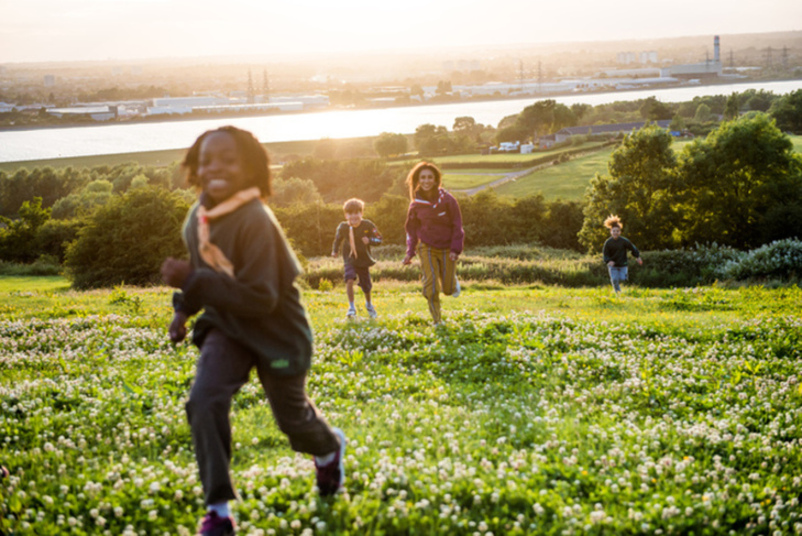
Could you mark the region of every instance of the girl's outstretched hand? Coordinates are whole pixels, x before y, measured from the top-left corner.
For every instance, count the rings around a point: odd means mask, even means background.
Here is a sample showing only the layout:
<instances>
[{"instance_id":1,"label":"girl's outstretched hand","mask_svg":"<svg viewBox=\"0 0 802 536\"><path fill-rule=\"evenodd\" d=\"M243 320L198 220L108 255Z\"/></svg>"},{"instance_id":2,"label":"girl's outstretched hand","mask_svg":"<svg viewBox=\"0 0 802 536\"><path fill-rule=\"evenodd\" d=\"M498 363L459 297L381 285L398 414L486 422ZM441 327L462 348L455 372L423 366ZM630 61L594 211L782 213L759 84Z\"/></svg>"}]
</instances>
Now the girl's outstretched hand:
<instances>
[{"instance_id":1,"label":"girl's outstretched hand","mask_svg":"<svg viewBox=\"0 0 802 536\"><path fill-rule=\"evenodd\" d=\"M410 255L406 255L403 261L402 262L403 265L407 265L411 264L411 261L413 257Z\"/></svg>"},{"instance_id":2,"label":"girl's outstretched hand","mask_svg":"<svg viewBox=\"0 0 802 536\"><path fill-rule=\"evenodd\" d=\"M168 257L163 263L161 267L161 272L162 280L168 285L174 288L182 288L186 280L192 272L192 268L188 261L175 259L176 258Z\"/></svg>"}]
</instances>

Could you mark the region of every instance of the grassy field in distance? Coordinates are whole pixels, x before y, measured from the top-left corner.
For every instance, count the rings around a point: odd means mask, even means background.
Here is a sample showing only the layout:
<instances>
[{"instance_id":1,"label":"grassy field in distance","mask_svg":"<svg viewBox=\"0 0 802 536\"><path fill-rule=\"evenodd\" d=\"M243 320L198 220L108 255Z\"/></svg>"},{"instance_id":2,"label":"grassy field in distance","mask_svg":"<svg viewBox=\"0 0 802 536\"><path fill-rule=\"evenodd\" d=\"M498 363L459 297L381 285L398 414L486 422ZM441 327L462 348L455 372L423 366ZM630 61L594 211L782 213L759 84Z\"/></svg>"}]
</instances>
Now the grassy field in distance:
<instances>
[{"instance_id":1,"label":"grassy field in distance","mask_svg":"<svg viewBox=\"0 0 802 536\"><path fill-rule=\"evenodd\" d=\"M541 193L548 200L581 200L590 179L597 172L605 173L607 169L607 163L614 146L607 149L573 159L567 162L545 168L499 186L496 190L501 195L516 197L524 197Z\"/></svg>"},{"instance_id":2,"label":"grassy field in distance","mask_svg":"<svg viewBox=\"0 0 802 536\"><path fill-rule=\"evenodd\" d=\"M446 189L463 190L477 187L494 181L502 178L505 175L497 170L493 170L493 173L482 173L480 172L459 170L458 172L452 173L443 173L443 185Z\"/></svg>"}]
</instances>

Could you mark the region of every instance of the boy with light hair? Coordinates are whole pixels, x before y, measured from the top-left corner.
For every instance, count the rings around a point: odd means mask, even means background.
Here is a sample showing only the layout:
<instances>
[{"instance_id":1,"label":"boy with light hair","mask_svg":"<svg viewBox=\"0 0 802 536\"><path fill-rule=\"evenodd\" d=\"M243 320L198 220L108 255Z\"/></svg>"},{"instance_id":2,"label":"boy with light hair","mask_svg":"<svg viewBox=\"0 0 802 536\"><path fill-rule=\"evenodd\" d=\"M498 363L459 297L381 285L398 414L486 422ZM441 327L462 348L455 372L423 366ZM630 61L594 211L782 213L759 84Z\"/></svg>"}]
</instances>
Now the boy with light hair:
<instances>
[{"instance_id":1,"label":"boy with light hair","mask_svg":"<svg viewBox=\"0 0 802 536\"><path fill-rule=\"evenodd\" d=\"M373 319L377 318L377 313L371 301L372 282L368 268L376 263L371 254L371 246L382 244L382 237L374 223L369 220L363 219L364 202L356 197L344 202L343 209L346 221L339 223L332 247L332 256L336 257L341 244L344 267L344 276L349 307L346 315L348 319L356 318L356 308L354 302L354 283L358 280L358 285L362 290L366 300L365 307L369 315Z\"/></svg>"},{"instance_id":2,"label":"boy with light hair","mask_svg":"<svg viewBox=\"0 0 802 536\"><path fill-rule=\"evenodd\" d=\"M617 215L611 215L604 221L604 225L610 230L611 237L606 240L603 247L603 257L605 264L607 264L611 282L615 292L620 293L620 282L628 280L627 255L627 249L632 253L639 265L643 264L639 250L627 239L621 236L621 232L623 224Z\"/></svg>"}]
</instances>

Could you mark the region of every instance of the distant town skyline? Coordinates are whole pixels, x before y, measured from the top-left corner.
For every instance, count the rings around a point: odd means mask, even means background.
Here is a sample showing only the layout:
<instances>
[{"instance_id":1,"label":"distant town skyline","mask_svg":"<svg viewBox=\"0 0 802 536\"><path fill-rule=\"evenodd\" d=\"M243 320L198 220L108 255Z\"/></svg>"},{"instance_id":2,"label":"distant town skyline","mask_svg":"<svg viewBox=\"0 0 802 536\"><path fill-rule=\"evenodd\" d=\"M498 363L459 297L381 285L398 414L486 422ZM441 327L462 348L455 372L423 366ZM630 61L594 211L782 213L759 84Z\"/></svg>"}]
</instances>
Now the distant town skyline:
<instances>
[{"instance_id":1,"label":"distant town skyline","mask_svg":"<svg viewBox=\"0 0 802 536\"><path fill-rule=\"evenodd\" d=\"M633 0L553 2L518 0L490 4L473 0L407 0L403 2L377 2L373 0L299 0L282 4L257 0L229 0L225 2L199 0L0 0L0 63L61 61L130 60L255 54L282 57L351 53L414 52L450 47L657 39L684 36L776 32L802 30L802 3L797 0L766 0L758 4L741 0L679 0L659 5Z\"/></svg>"}]
</instances>

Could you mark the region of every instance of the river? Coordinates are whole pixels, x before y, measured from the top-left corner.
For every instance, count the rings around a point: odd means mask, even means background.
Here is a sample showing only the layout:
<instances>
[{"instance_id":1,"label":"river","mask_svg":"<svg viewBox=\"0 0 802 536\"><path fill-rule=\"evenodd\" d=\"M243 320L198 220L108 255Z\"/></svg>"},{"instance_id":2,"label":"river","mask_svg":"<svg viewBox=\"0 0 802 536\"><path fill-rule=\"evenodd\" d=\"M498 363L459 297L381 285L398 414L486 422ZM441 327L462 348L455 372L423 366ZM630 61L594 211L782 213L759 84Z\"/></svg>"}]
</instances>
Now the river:
<instances>
[{"instance_id":1,"label":"river","mask_svg":"<svg viewBox=\"0 0 802 536\"><path fill-rule=\"evenodd\" d=\"M616 101L635 100L654 96L662 102L685 102L697 96L724 95L753 89L785 94L802 88L802 80L682 87L665 89L655 89L507 100L470 102L362 110L336 111L264 116L170 121L57 128L0 131L0 162L10 162L69 157L151 151L189 147L199 134L206 130L229 124L252 131L262 142L267 142L372 136L385 132L413 133L420 124L430 123L451 128L456 117L471 116L479 123L495 125L505 116L515 114L535 101L550 98L567 105L582 103L597 105Z\"/></svg>"}]
</instances>

